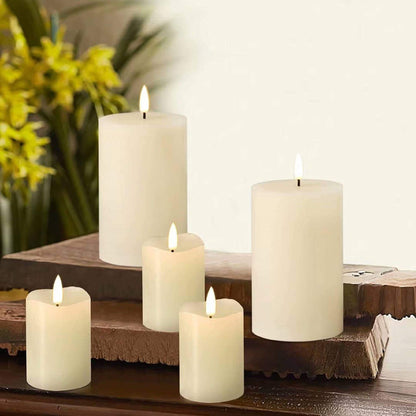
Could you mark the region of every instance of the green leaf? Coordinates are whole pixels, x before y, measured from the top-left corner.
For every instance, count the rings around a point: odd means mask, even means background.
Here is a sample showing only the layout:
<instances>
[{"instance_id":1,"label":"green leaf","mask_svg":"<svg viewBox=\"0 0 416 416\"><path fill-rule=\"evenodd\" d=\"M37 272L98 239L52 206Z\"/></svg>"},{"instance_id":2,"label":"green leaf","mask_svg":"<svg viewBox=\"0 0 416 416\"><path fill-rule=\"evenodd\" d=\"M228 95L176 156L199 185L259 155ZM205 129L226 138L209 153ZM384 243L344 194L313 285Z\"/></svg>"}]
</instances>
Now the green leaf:
<instances>
[{"instance_id":1,"label":"green leaf","mask_svg":"<svg viewBox=\"0 0 416 416\"><path fill-rule=\"evenodd\" d=\"M28 44L30 47L35 46L40 46L40 42L41 38L48 35L45 23L42 17L39 4L37 0L5 0L6 3L10 11L16 16L23 31Z\"/></svg>"},{"instance_id":2,"label":"green leaf","mask_svg":"<svg viewBox=\"0 0 416 416\"><path fill-rule=\"evenodd\" d=\"M124 59L127 53L133 42L137 41L143 29L144 19L139 17L133 17L129 22L126 28L122 34L115 48L116 52L113 58L112 62L115 69L117 71Z\"/></svg>"},{"instance_id":3,"label":"green leaf","mask_svg":"<svg viewBox=\"0 0 416 416\"><path fill-rule=\"evenodd\" d=\"M151 45L159 47L163 43L167 40L167 35L166 26L161 26L146 35L140 37L138 44L132 45L126 53L122 56L118 62L113 62L114 67L117 72L122 72L131 60L148 49Z\"/></svg>"},{"instance_id":4,"label":"green leaf","mask_svg":"<svg viewBox=\"0 0 416 416\"><path fill-rule=\"evenodd\" d=\"M53 12L50 17L51 31L51 39L54 44L55 42L56 44L59 31L59 14L55 12Z\"/></svg>"},{"instance_id":5,"label":"green leaf","mask_svg":"<svg viewBox=\"0 0 416 416\"><path fill-rule=\"evenodd\" d=\"M111 2L107 0L91 0L79 5L67 9L60 12L61 19L65 19L73 16L77 14L95 9L99 9L105 8L109 10L114 9L118 9L122 7L131 7L144 5L150 3L142 0L114 0Z\"/></svg>"}]
</instances>

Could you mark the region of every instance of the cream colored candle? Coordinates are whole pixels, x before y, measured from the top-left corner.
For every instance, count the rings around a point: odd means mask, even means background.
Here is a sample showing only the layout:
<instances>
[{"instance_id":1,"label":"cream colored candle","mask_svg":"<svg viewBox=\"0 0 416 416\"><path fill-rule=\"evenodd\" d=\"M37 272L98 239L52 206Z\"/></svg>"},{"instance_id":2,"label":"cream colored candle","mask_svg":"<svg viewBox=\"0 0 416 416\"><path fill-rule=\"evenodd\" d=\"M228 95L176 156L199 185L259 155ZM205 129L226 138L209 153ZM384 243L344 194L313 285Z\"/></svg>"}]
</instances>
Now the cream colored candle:
<instances>
[{"instance_id":1,"label":"cream colored candle","mask_svg":"<svg viewBox=\"0 0 416 416\"><path fill-rule=\"evenodd\" d=\"M179 317L180 369L180 394L185 398L193 401L208 403L221 402L233 400L243 395L244 391L244 352L243 309L239 303L231 299L220 299L216 301L212 287L208 294L206 302L189 303L184 305L181 309Z\"/></svg>"},{"instance_id":2,"label":"cream colored candle","mask_svg":"<svg viewBox=\"0 0 416 416\"><path fill-rule=\"evenodd\" d=\"M204 243L198 236L191 234L177 234L176 226L172 224L168 238L156 238L148 240L143 246L143 266L142 271L143 295L143 324L150 329L167 332L177 332L179 328L179 309L185 302L204 301L205 283Z\"/></svg>"},{"instance_id":3,"label":"cream colored candle","mask_svg":"<svg viewBox=\"0 0 416 416\"><path fill-rule=\"evenodd\" d=\"M150 238L163 236L174 218L180 233L187 232L187 155L186 122L185 116L148 112L148 97L144 89L141 98L142 113L138 112L109 115L99 119L99 249L100 259L106 262L126 266L142 266L141 249L143 242Z\"/></svg>"},{"instance_id":4,"label":"cream colored candle","mask_svg":"<svg viewBox=\"0 0 416 416\"><path fill-rule=\"evenodd\" d=\"M26 350L27 382L32 386L39 389L54 391L70 390L80 388L90 383L91 375L90 297L85 290L75 287L67 287L62 289L61 277L57 276L53 289L37 290L29 293L26 299Z\"/></svg>"},{"instance_id":5,"label":"cream colored candle","mask_svg":"<svg viewBox=\"0 0 416 416\"><path fill-rule=\"evenodd\" d=\"M342 279L343 249L342 185L333 182L317 180L301 180L301 166L298 158L296 165L298 170L294 180L285 180L262 183L252 186L252 329L254 334L267 339L282 341L309 341L330 338L343 332L343 283Z\"/></svg>"}]
</instances>

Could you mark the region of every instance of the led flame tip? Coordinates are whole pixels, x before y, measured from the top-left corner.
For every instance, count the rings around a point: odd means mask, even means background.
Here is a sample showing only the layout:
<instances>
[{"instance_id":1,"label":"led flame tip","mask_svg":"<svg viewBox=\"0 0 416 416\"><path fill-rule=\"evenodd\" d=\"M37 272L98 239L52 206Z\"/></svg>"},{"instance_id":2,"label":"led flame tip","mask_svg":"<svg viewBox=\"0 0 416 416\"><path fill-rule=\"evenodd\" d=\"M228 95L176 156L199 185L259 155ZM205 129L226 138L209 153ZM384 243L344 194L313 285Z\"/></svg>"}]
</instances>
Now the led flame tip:
<instances>
[{"instance_id":1,"label":"led flame tip","mask_svg":"<svg viewBox=\"0 0 416 416\"><path fill-rule=\"evenodd\" d=\"M295 164L295 168L294 173L295 179L297 179L299 180L303 178L303 163L300 154L298 154L296 155Z\"/></svg>"},{"instance_id":2,"label":"led flame tip","mask_svg":"<svg viewBox=\"0 0 416 416\"><path fill-rule=\"evenodd\" d=\"M139 104L140 112L145 113L147 113L149 110L150 106L150 102L148 90L146 86L147 85L143 85L142 90L141 88L140 99Z\"/></svg>"},{"instance_id":3,"label":"led flame tip","mask_svg":"<svg viewBox=\"0 0 416 416\"><path fill-rule=\"evenodd\" d=\"M207 295L206 302L206 315L210 317L214 316L216 312L216 299L214 291L212 287L210 287L210 288Z\"/></svg>"},{"instance_id":4,"label":"led flame tip","mask_svg":"<svg viewBox=\"0 0 416 416\"><path fill-rule=\"evenodd\" d=\"M178 242L178 238L177 229L175 223L172 223L169 231L168 242L168 248L173 251L174 250L177 248Z\"/></svg>"},{"instance_id":5,"label":"led flame tip","mask_svg":"<svg viewBox=\"0 0 416 416\"><path fill-rule=\"evenodd\" d=\"M58 274L54 282L53 289L53 303L57 305L61 304L63 300L63 290L62 281L59 275Z\"/></svg>"}]
</instances>

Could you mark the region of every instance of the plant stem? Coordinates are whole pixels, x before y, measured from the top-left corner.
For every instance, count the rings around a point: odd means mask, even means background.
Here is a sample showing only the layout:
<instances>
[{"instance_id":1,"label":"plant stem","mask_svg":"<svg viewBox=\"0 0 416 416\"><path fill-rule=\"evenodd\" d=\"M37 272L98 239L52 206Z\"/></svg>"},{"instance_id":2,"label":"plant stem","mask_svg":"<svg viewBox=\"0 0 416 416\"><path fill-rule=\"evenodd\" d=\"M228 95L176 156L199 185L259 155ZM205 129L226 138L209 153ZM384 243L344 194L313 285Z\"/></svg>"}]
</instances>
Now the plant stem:
<instances>
[{"instance_id":1,"label":"plant stem","mask_svg":"<svg viewBox=\"0 0 416 416\"><path fill-rule=\"evenodd\" d=\"M71 152L69 140L68 124L60 108L56 108L53 113L54 115L54 128L58 141L59 146L68 177L75 193L76 198L78 201L83 221L84 221L87 232L92 232L96 230L97 225L89 203L88 198L77 167L75 161Z\"/></svg>"},{"instance_id":2,"label":"plant stem","mask_svg":"<svg viewBox=\"0 0 416 416\"><path fill-rule=\"evenodd\" d=\"M14 252L26 250L27 248L27 235L26 218L27 220L25 205L21 195L16 191L12 190L10 202L11 204L12 219L13 229L13 250Z\"/></svg>"}]
</instances>

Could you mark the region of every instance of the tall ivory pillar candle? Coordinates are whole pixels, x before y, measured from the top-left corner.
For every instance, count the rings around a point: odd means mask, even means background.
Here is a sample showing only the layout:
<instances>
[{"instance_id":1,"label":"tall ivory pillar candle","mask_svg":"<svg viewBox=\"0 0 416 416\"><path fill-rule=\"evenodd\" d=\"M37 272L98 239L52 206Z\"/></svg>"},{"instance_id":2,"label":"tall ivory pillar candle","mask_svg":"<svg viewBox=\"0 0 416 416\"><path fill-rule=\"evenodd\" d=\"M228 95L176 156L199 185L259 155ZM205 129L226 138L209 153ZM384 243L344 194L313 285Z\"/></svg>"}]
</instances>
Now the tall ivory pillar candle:
<instances>
[{"instance_id":1,"label":"tall ivory pillar candle","mask_svg":"<svg viewBox=\"0 0 416 416\"><path fill-rule=\"evenodd\" d=\"M150 329L166 332L179 332L179 310L184 303L204 301L205 285L204 244L198 236L191 234L182 234L178 236L175 224L171 225L168 238L155 238L143 243L143 266L142 273L143 295L143 324Z\"/></svg>"},{"instance_id":2,"label":"tall ivory pillar candle","mask_svg":"<svg viewBox=\"0 0 416 416\"><path fill-rule=\"evenodd\" d=\"M189 303L182 306L179 317L180 381L180 394L185 398L192 401L208 403L221 402L233 400L243 395L244 391L244 356L243 309L239 303L231 299L220 299L216 301L212 287L208 294L206 302Z\"/></svg>"},{"instance_id":3,"label":"tall ivory pillar candle","mask_svg":"<svg viewBox=\"0 0 416 416\"><path fill-rule=\"evenodd\" d=\"M186 120L183 116L150 112L127 113L108 115L100 118L99 123L99 249L100 259L106 262L126 266L142 266L141 250L143 242L153 237L163 236L174 219L179 231L184 234L187 230L187 155Z\"/></svg>"},{"instance_id":4,"label":"tall ivory pillar candle","mask_svg":"<svg viewBox=\"0 0 416 416\"><path fill-rule=\"evenodd\" d=\"M33 387L44 390L57 391L70 390L80 388L90 383L91 379L91 372L90 297L85 290L75 287L67 287L63 289L59 275L55 281L53 290L37 290L29 293L26 299L26 347L27 381Z\"/></svg>"},{"instance_id":5,"label":"tall ivory pillar candle","mask_svg":"<svg viewBox=\"0 0 416 416\"><path fill-rule=\"evenodd\" d=\"M333 182L317 180L302 180L299 176L294 180L285 180L262 183L252 186L252 327L253 333L263 338L280 341L309 341L330 338L343 332L343 292L342 269L343 262L342 211L342 185Z\"/></svg>"}]
</instances>

